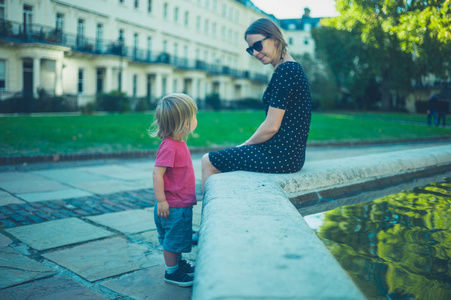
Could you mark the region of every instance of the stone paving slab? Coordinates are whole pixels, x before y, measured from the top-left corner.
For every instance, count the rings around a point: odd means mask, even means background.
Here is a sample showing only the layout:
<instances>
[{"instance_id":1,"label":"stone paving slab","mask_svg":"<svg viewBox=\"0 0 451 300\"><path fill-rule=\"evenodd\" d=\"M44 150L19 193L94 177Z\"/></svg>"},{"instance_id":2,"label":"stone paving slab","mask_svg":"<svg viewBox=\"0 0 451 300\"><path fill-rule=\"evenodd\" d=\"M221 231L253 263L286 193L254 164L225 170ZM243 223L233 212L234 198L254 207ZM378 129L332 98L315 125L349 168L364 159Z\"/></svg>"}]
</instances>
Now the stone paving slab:
<instances>
[{"instance_id":1,"label":"stone paving slab","mask_svg":"<svg viewBox=\"0 0 451 300\"><path fill-rule=\"evenodd\" d=\"M43 256L68 269L80 276L91 282L119 275L141 269L151 267L157 265L164 265L163 255L155 250L153 251L146 246L132 243L121 237L113 237L107 239L91 242L70 248L43 254Z\"/></svg>"},{"instance_id":2,"label":"stone paving slab","mask_svg":"<svg viewBox=\"0 0 451 300\"><path fill-rule=\"evenodd\" d=\"M143 242L155 249L162 252L164 250L163 249L159 242L158 238L158 234L156 230L152 231L148 231L136 234L130 235L129 237L133 240L135 240ZM182 254L183 259L186 259L192 261L196 261L197 255L197 251L198 249L196 245L193 245L192 248L191 252Z\"/></svg>"},{"instance_id":3,"label":"stone paving slab","mask_svg":"<svg viewBox=\"0 0 451 300\"><path fill-rule=\"evenodd\" d=\"M103 195L120 192L151 188L153 188L153 184L151 178L147 179L143 179L134 181L126 181L115 179L99 181L82 182L82 183L73 184L74 186L90 192L96 194Z\"/></svg>"},{"instance_id":4,"label":"stone paving slab","mask_svg":"<svg viewBox=\"0 0 451 300\"><path fill-rule=\"evenodd\" d=\"M103 214L98 216L88 217L88 219L94 222L121 232L125 234L137 233L156 229L153 213L153 208L142 210L131 210L120 212L115 213Z\"/></svg>"},{"instance_id":5,"label":"stone paving slab","mask_svg":"<svg viewBox=\"0 0 451 300\"><path fill-rule=\"evenodd\" d=\"M39 251L50 249L72 244L107 237L115 234L114 233L93 225L87 223L77 218L67 218L65 219L57 220L7 229L6 231L31 247Z\"/></svg>"},{"instance_id":6,"label":"stone paving slab","mask_svg":"<svg viewBox=\"0 0 451 300\"><path fill-rule=\"evenodd\" d=\"M12 243L12 240L8 237L2 234L0 234L0 249L8 246Z\"/></svg>"},{"instance_id":7,"label":"stone paving slab","mask_svg":"<svg viewBox=\"0 0 451 300\"><path fill-rule=\"evenodd\" d=\"M32 171L30 173L60 182L65 183L70 185L74 183L97 181L105 180L105 177L100 175L91 173L87 171L85 171L80 168L63 168L65 169L48 170Z\"/></svg>"},{"instance_id":8,"label":"stone paving slab","mask_svg":"<svg viewBox=\"0 0 451 300\"><path fill-rule=\"evenodd\" d=\"M129 167L118 165L104 165L106 166L85 167L80 169L92 173L102 175L107 177L112 178L123 180L147 179L151 180L152 176L152 171L138 170Z\"/></svg>"},{"instance_id":9,"label":"stone paving slab","mask_svg":"<svg viewBox=\"0 0 451 300\"><path fill-rule=\"evenodd\" d=\"M120 294L125 295L134 299L139 300L183 300L190 299L192 290L192 288L188 287L183 288L165 283L163 278L165 270L164 266L161 265L141 270L122 276L119 278L103 282L102 285Z\"/></svg>"},{"instance_id":10,"label":"stone paving slab","mask_svg":"<svg viewBox=\"0 0 451 300\"><path fill-rule=\"evenodd\" d=\"M18 286L5 289L0 291L0 299L5 300L16 300L20 299L35 300L63 300L67 299L82 300L103 300L109 299L93 291L89 288L84 286L67 276L58 276L40 280Z\"/></svg>"},{"instance_id":11,"label":"stone paving slab","mask_svg":"<svg viewBox=\"0 0 451 300\"><path fill-rule=\"evenodd\" d=\"M130 160L127 162L122 164L122 165L133 169L137 169L141 170L148 171L152 172L155 162L155 159L149 159L149 160L137 162L131 162Z\"/></svg>"},{"instance_id":12,"label":"stone paving slab","mask_svg":"<svg viewBox=\"0 0 451 300\"><path fill-rule=\"evenodd\" d=\"M11 204L22 204L27 203L23 201L6 192L2 191L0 191L0 206L3 206Z\"/></svg>"},{"instance_id":13,"label":"stone paving slab","mask_svg":"<svg viewBox=\"0 0 451 300\"><path fill-rule=\"evenodd\" d=\"M45 191L50 191L66 189L67 187L57 182L44 178L36 176L31 174L18 172L9 172L5 173L0 173L0 188L4 190L14 194L19 193L27 193ZM7 179L4 177L8 177L9 174L13 178ZM18 177L20 178L14 180L12 179ZM11 174L13 173L19 173L17 174Z\"/></svg>"},{"instance_id":14,"label":"stone paving slab","mask_svg":"<svg viewBox=\"0 0 451 300\"><path fill-rule=\"evenodd\" d=\"M57 273L55 270L36 261L31 259L19 252L9 247L0 248L0 289L16 285L33 280L51 276ZM1 295L0 299L3 299Z\"/></svg>"},{"instance_id":15,"label":"stone paving slab","mask_svg":"<svg viewBox=\"0 0 451 300\"><path fill-rule=\"evenodd\" d=\"M71 188L64 189L53 191L49 191L29 193L17 194L15 195L29 202L38 202L42 201L55 200L75 198L93 196L93 194L89 192L77 189Z\"/></svg>"}]
</instances>

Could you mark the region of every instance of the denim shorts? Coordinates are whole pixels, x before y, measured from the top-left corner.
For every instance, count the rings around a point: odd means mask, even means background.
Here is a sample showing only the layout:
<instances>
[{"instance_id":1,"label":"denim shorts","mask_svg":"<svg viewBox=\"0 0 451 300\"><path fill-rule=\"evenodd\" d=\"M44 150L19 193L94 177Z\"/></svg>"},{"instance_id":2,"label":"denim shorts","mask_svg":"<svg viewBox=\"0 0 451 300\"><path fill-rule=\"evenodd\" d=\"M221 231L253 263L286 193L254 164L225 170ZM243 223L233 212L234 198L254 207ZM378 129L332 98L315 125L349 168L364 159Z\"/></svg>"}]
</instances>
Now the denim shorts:
<instances>
[{"instance_id":1,"label":"denim shorts","mask_svg":"<svg viewBox=\"0 0 451 300\"><path fill-rule=\"evenodd\" d=\"M193 211L192 207L182 208L169 208L169 216L166 218L162 218L158 217L158 203L156 203L154 209L154 218L158 234L158 239L164 250L176 253L184 253L191 252L192 242L192 221Z\"/></svg>"}]
</instances>

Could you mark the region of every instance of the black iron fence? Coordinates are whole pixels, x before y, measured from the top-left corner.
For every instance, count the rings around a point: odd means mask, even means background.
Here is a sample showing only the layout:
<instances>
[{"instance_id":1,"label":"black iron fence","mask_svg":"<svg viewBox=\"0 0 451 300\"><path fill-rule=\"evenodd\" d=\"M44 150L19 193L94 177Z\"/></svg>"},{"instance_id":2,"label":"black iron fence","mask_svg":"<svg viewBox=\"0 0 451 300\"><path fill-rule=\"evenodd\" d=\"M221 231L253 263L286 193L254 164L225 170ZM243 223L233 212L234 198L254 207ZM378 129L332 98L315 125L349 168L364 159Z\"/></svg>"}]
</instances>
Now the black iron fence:
<instances>
[{"instance_id":1,"label":"black iron fence","mask_svg":"<svg viewBox=\"0 0 451 300\"><path fill-rule=\"evenodd\" d=\"M268 77L264 74L253 73L215 64L209 64L201 60L181 57L165 52L157 52L150 49L144 49L126 45L123 40L110 41L96 38L90 38L83 35L69 34L57 28L41 25L34 24L24 25L23 23L0 19L0 38L6 40L25 43L45 43L69 47L73 51L82 52L100 55L117 55L137 62L159 64L169 64L181 69L201 70L209 73L213 75L228 75L237 78L249 79L262 82L267 82Z\"/></svg>"}]
</instances>

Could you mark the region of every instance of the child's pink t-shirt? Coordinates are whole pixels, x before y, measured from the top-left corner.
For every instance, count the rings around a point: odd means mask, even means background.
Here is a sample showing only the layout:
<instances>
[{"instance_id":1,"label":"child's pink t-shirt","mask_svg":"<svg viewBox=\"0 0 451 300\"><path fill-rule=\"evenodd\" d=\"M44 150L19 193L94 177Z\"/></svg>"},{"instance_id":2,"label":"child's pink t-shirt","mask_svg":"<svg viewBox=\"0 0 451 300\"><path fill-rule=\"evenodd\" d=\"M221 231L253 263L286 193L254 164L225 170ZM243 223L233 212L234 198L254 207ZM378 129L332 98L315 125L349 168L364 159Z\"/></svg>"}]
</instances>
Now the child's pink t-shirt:
<instances>
[{"instance_id":1,"label":"child's pink t-shirt","mask_svg":"<svg viewBox=\"0 0 451 300\"><path fill-rule=\"evenodd\" d=\"M183 208L192 206L196 204L195 177L190 152L185 141L178 141L171 138L164 138L157 152L155 166L167 167L163 177L164 183L164 189L167 202L171 208Z\"/></svg>"}]
</instances>

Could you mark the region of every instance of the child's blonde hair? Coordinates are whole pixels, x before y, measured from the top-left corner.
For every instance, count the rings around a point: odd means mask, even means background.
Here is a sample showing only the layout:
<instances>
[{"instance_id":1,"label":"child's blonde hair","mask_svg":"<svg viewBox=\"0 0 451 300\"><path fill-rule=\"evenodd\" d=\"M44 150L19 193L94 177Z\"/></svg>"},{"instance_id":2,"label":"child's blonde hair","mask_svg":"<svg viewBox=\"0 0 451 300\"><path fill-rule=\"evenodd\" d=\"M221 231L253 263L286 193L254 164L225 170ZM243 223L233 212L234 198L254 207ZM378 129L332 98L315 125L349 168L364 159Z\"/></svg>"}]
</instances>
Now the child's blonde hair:
<instances>
[{"instance_id":1,"label":"child's blonde hair","mask_svg":"<svg viewBox=\"0 0 451 300\"><path fill-rule=\"evenodd\" d=\"M197 106L193 99L188 95L181 93L173 93L162 98L157 106L154 117L154 121L151 126L150 133L153 138L157 136L162 139L168 137L180 137L184 138L191 132L192 124L191 125L192 118L197 114Z\"/></svg>"}]
</instances>

